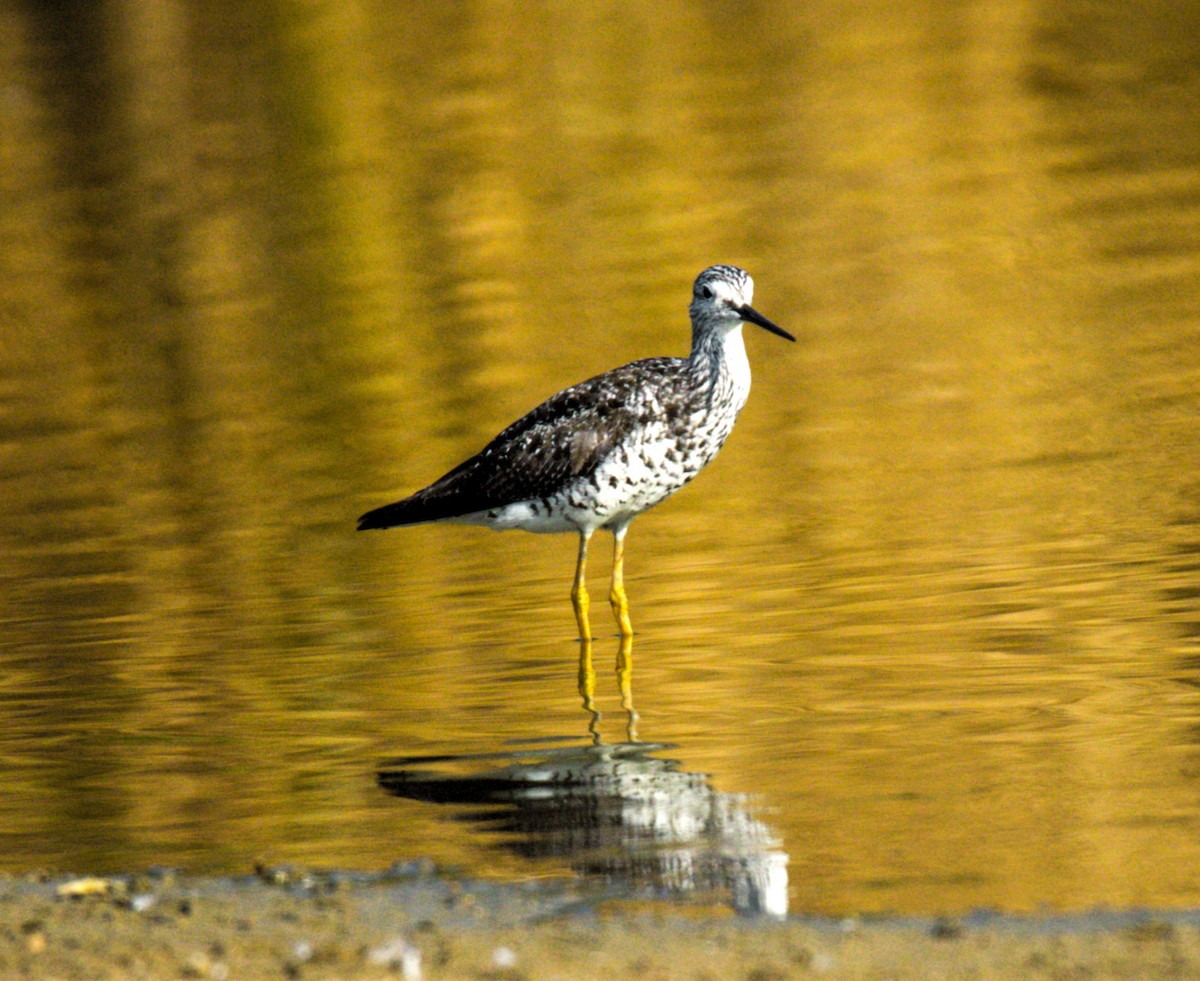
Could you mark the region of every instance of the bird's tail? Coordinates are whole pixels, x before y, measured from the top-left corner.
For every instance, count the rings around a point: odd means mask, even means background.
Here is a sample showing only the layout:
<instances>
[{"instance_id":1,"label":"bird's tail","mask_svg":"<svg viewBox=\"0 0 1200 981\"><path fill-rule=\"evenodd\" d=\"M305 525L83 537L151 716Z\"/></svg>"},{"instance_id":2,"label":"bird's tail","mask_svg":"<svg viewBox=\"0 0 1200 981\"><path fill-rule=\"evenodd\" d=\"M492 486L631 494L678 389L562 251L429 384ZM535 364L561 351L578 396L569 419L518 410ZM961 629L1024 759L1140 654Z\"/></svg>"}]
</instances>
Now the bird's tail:
<instances>
[{"instance_id":1,"label":"bird's tail","mask_svg":"<svg viewBox=\"0 0 1200 981\"><path fill-rule=\"evenodd\" d=\"M417 523L430 520L426 513L427 509L418 505L414 506L414 502L410 498L374 509L364 514L358 519L357 530L361 531L387 528Z\"/></svg>"},{"instance_id":2,"label":"bird's tail","mask_svg":"<svg viewBox=\"0 0 1200 981\"><path fill-rule=\"evenodd\" d=\"M450 493L439 493L440 482L407 498L369 511L358 518L358 531L380 529L452 519L486 508L485 503Z\"/></svg>"}]
</instances>

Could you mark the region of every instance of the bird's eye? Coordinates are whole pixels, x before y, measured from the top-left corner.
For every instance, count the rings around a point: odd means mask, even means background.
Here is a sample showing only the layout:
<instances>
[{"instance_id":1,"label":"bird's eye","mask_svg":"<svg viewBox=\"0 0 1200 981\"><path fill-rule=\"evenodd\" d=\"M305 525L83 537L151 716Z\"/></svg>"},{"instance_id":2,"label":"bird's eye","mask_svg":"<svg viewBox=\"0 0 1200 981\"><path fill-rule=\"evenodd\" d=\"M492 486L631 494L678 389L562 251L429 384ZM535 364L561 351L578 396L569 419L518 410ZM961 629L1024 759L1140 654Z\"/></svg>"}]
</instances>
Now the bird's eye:
<instances>
[{"instance_id":1,"label":"bird's eye","mask_svg":"<svg viewBox=\"0 0 1200 981\"><path fill-rule=\"evenodd\" d=\"M714 294L710 286L704 286L701 290L701 295L706 299L712 299Z\"/></svg>"}]
</instances>

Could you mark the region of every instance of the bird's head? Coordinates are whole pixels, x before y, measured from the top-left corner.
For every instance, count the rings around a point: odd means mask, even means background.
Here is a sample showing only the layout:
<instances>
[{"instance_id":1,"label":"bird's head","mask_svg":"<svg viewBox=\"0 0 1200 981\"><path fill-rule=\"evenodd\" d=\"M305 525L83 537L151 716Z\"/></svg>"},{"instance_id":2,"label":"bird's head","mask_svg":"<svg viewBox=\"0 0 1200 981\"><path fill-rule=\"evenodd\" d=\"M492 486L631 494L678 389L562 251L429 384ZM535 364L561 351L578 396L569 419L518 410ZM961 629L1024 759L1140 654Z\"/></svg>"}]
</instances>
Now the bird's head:
<instances>
[{"instance_id":1,"label":"bird's head","mask_svg":"<svg viewBox=\"0 0 1200 981\"><path fill-rule=\"evenodd\" d=\"M750 322L790 341L795 341L794 337L759 313L751 306L754 286L752 278L742 269L727 265L714 265L703 271L694 282L693 298L689 309L694 325L699 329L731 331L744 322Z\"/></svg>"}]
</instances>

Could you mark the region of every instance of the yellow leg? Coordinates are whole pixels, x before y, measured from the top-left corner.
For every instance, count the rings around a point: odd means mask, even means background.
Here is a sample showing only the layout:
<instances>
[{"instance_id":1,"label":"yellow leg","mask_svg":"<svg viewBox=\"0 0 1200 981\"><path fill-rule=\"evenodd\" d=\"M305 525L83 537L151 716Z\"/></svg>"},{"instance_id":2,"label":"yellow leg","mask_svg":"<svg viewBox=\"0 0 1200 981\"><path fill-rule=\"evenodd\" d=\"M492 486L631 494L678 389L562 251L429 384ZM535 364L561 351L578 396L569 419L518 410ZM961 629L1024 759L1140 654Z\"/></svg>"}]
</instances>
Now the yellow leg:
<instances>
[{"instance_id":1,"label":"yellow leg","mask_svg":"<svg viewBox=\"0 0 1200 981\"><path fill-rule=\"evenodd\" d=\"M623 635L620 639L617 660L617 674L621 703L627 714L627 723L626 728L627 742L637 742L637 730L638 714L634 706L632 687L632 650L633 640L632 635Z\"/></svg>"},{"instance_id":2,"label":"yellow leg","mask_svg":"<svg viewBox=\"0 0 1200 981\"><path fill-rule=\"evenodd\" d=\"M629 608L623 580L624 539L626 527L614 530L614 553L611 588L609 597L613 612L618 624L620 637L631 637L633 633L629 612Z\"/></svg>"},{"instance_id":3,"label":"yellow leg","mask_svg":"<svg viewBox=\"0 0 1200 981\"><path fill-rule=\"evenodd\" d=\"M589 712L590 720L588 728L594 743L599 744L600 740L600 728L601 715L595 705L595 685L596 681L592 657L592 641L581 638L578 680L579 693L581 697L585 711Z\"/></svg>"},{"instance_id":4,"label":"yellow leg","mask_svg":"<svg viewBox=\"0 0 1200 981\"><path fill-rule=\"evenodd\" d=\"M571 594L572 602L578 625L581 640L589 642L592 638L589 619L590 602L586 586L586 564L588 544L592 531L581 529L576 572Z\"/></svg>"}]
</instances>

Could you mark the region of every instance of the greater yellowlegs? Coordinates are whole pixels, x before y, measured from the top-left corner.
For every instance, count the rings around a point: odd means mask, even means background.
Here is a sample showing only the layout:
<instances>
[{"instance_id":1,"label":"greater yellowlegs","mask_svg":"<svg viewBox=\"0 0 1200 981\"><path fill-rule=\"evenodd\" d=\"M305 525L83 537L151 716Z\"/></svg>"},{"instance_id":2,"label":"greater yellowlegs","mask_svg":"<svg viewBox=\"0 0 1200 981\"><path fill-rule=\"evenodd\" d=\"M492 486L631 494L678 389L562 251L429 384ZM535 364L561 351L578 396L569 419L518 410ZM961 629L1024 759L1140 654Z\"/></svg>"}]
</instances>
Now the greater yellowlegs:
<instances>
[{"instance_id":1,"label":"greater yellowlegs","mask_svg":"<svg viewBox=\"0 0 1200 981\"><path fill-rule=\"evenodd\" d=\"M752 308L753 280L743 269L718 264L703 271L695 281L691 303L692 351L688 358L654 358L634 361L559 392L502 431L485 448L425 488L400 501L369 511L358 520L359 531L441 521L541 532L577 532L580 540L571 598L582 639L591 639L585 572L589 540L598 528L610 529L615 539L610 601L622 637L633 634L623 579L623 543L631 520L683 487L718 454L749 394L751 376L741 328L746 321L793 342L795 338Z\"/></svg>"}]
</instances>

